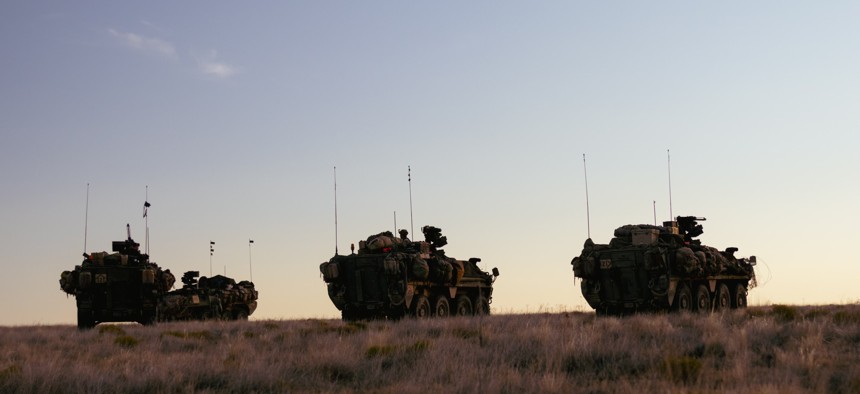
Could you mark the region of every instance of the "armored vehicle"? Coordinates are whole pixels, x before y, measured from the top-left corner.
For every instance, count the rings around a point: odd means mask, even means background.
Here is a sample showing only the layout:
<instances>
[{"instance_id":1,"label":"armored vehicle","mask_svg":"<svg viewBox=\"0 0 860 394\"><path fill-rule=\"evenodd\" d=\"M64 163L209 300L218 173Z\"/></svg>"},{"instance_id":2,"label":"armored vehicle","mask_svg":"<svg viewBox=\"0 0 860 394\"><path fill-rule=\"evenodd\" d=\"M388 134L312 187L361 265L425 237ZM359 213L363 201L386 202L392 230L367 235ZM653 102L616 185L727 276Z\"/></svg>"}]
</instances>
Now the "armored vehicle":
<instances>
[{"instance_id":1,"label":"armored vehicle","mask_svg":"<svg viewBox=\"0 0 860 394\"><path fill-rule=\"evenodd\" d=\"M436 316L489 314L494 281L500 273L493 267L492 274L482 271L477 265L480 259L459 260L446 256L442 247L447 244L447 238L441 235L441 229L426 225L422 229L425 241L412 242L408 239L406 230L400 230L400 237L396 237L390 232L383 232L369 237L364 241L360 241L357 254L351 245L351 255L336 255L320 265L320 270L328 289L328 294L335 307L341 311L343 320L378 318L398 319L407 315L421 318Z\"/></svg>"},{"instance_id":2,"label":"armored vehicle","mask_svg":"<svg viewBox=\"0 0 860 394\"><path fill-rule=\"evenodd\" d=\"M172 287L175 279L169 270L163 270L156 264L149 261L149 256L140 252L138 243L133 240L127 225L128 239L124 241L113 241L112 246L113 253L101 252L85 253L83 262L72 270L62 272L60 279L61 290L76 297L78 327L82 329L91 328L102 322L138 322L142 324L153 324L158 316L157 308L162 295Z\"/></svg>"},{"instance_id":3,"label":"armored vehicle","mask_svg":"<svg viewBox=\"0 0 860 394\"><path fill-rule=\"evenodd\" d=\"M210 278L199 277L199 271L189 271L184 273L182 279L183 287L168 293L162 298L159 309L159 321L220 319L231 320L245 320L256 310L258 294L252 282L244 281L237 283L233 279L219 275Z\"/></svg>"},{"instance_id":4,"label":"armored vehicle","mask_svg":"<svg viewBox=\"0 0 860 394\"><path fill-rule=\"evenodd\" d=\"M731 247L721 251L703 244L695 238L703 233L703 227L697 223L706 219L690 216L678 216L675 221L664 222L663 226L645 225L628 225L617 228L609 244L595 244L590 238L586 240L581 255L571 260L575 277L582 278L581 291L588 304L599 314L621 315L639 311L706 311L747 307L747 291L756 285L753 267L756 261L755 255L745 259L734 257L739 248Z\"/></svg>"}]
</instances>

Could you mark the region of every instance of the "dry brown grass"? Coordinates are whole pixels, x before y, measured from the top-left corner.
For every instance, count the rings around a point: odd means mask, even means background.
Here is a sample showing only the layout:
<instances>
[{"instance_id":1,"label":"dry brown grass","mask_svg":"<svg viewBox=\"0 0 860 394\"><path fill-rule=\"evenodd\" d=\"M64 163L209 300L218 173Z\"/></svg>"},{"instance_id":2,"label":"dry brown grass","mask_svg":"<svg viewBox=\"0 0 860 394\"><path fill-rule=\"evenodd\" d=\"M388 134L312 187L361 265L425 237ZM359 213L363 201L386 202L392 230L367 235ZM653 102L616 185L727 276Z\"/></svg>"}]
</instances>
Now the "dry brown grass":
<instances>
[{"instance_id":1,"label":"dry brown grass","mask_svg":"<svg viewBox=\"0 0 860 394\"><path fill-rule=\"evenodd\" d=\"M460 393L485 392L754 392L775 393L860 392L860 305L808 307L776 305L713 315L646 315L623 318L599 318L587 313L512 315L418 321L349 323L333 320L171 323L148 327L133 325L101 325L84 333L71 326L0 327L0 392L124 392L147 393L188 392L443 392Z\"/></svg>"}]
</instances>

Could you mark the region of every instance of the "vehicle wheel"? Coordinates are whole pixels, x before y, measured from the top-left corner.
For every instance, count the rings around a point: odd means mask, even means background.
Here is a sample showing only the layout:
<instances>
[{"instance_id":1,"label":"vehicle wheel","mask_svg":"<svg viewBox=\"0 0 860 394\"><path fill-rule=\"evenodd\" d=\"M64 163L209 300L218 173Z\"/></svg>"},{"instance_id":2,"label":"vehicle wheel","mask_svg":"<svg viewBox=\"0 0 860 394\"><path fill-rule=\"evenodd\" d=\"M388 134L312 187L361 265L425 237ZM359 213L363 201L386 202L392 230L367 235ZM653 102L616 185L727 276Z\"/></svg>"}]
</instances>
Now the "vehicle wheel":
<instances>
[{"instance_id":1,"label":"vehicle wheel","mask_svg":"<svg viewBox=\"0 0 860 394\"><path fill-rule=\"evenodd\" d=\"M717 287L716 297L714 301L714 305L716 310L727 310L731 308L732 298L728 286L724 283L720 283Z\"/></svg>"},{"instance_id":2,"label":"vehicle wheel","mask_svg":"<svg viewBox=\"0 0 860 394\"><path fill-rule=\"evenodd\" d=\"M142 313L144 314L140 323L143 325L153 325L157 322L157 318L158 314L157 309L154 309L154 310Z\"/></svg>"},{"instance_id":3,"label":"vehicle wheel","mask_svg":"<svg viewBox=\"0 0 860 394\"><path fill-rule=\"evenodd\" d=\"M467 295L461 295L456 298L455 304L455 311L457 316L465 316L472 315L472 305L471 301Z\"/></svg>"},{"instance_id":4,"label":"vehicle wheel","mask_svg":"<svg viewBox=\"0 0 860 394\"><path fill-rule=\"evenodd\" d=\"M475 306L474 311L474 315L490 315L490 306L487 297L480 297L472 304Z\"/></svg>"},{"instance_id":5,"label":"vehicle wheel","mask_svg":"<svg viewBox=\"0 0 860 394\"><path fill-rule=\"evenodd\" d=\"M450 316L450 305L447 298L443 294L435 297L433 304L433 312L434 316L441 317L446 317Z\"/></svg>"},{"instance_id":6,"label":"vehicle wheel","mask_svg":"<svg viewBox=\"0 0 860 394\"><path fill-rule=\"evenodd\" d=\"M742 284L737 284L734 292L732 296L732 302L731 307L740 309L747 307L747 288Z\"/></svg>"},{"instance_id":7,"label":"vehicle wheel","mask_svg":"<svg viewBox=\"0 0 860 394\"><path fill-rule=\"evenodd\" d=\"M706 313L711 311L711 305L712 307L710 295L708 288L703 284L697 286L697 288L694 300L695 302L695 310L700 313Z\"/></svg>"},{"instance_id":8,"label":"vehicle wheel","mask_svg":"<svg viewBox=\"0 0 860 394\"><path fill-rule=\"evenodd\" d=\"M342 310L342 320L348 322L359 320L355 314L350 311L346 309Z\"/></svg>"},{"instance_id":9,"label":"vehicle wheel","mask_svg":"<svg viewBox=\"0 0 860 394\"><path fill-rule=\"evenodd\" d=\"M692 312L693 302L692 295L690 289L687 285L682 283L677 289L675 296L675 300L673 306L673 310L681 312Z\"/></svg>"},{"instance_id":10,"label":"vehicle wheel","mask_svg":"<svg viewBox=\"0 0 860 394\"><path fill-rule=\"evenodd\" d=\"M413 316L420 319L427 318L431 316L431 309L429 301L425 295L419 295L414 301L413 309L412 312Z\"/></svg>"},{"instance_id":11,"label":"vehicle wheel","mask_svg":"<svg viewBox=\"0 0 860 394\"><path fill-rule=\"evenodd\" d=\"M243 321L247 321L248 319L248 314L245 310L240 308L235 312L234 319L236 320Z\"/></svg>"},{"instance_id":12,"label":"vehicle wheel","mask_svg":"<svg viewBox=\"0 0 860 394\"><path fill-rule=\"evenodd\" d=\"M405 317L406 315L406 311L402 306L400 307L396 307L390 310L389 311L386 315L387 319L390 320L394 321L398 321Z\"/></svg>"},{"instance_id":13,"label":"vehicle wheel","mask_svg":"<svg viewBox=\"0 0 860 394\"><path fill-rule=\"evenodd\" d=\"M77 316L78 328L82 330L89 329L93 328L96 325L91 313L88 311L83 311L79 310Z\"/></svg>"}]
</instances>

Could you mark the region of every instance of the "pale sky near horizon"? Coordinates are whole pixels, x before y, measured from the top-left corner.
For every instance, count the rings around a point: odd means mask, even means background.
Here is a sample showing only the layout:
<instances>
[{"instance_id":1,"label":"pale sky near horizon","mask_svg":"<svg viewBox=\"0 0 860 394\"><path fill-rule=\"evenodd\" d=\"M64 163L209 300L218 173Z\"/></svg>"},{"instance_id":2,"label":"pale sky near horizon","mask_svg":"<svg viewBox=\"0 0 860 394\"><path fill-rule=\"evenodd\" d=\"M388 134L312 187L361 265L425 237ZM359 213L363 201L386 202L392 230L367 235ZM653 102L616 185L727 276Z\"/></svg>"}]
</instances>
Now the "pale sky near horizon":
<instances>
[{"instance_id":1,"label":"pale sky near horizon","mask_svg":"<svg viewBox=\"0 0 860 394\"><path fill-rule=\"evenodd\" d=\"M447 255L459 258L481 257L483 269L500 268L492 307L499 313L588 310L569 265L588 235L582 154L587 156L591 234L596 242L608 242L615 227L631 223L652 223L655 200L659 222L670 218L667 153L670 149L673 214L705 216L703 243L719 248L739 246L738 256L757 255L759 287L750 291L751 305L860 303L860 260L852 248L860 243L860 110L860 3L844 1L821 3L782 1L699 3L681 2L338 2L228 3L199 1L127 3L5 1L0 4L0 257L3 270L1 325L74 324L76 303L59 289L59 275L82 261L88 183L87 252L110 250L111 241L124 239L126 222L139 243L146 237L142 209L148 185L151 258L177 275L189 270L209 271L209 240L216 242L212 263L217 273L248 280L250 258L260 301L253 319L332 318L340 315L328 298L318 268L335 250L333 167L337 166L338 248L342 252L369 235L395 228L410 228L408 165L412 168L412 201L415 233L427 223L441 228L448 238Z\"/></svg>"}]
</instances>

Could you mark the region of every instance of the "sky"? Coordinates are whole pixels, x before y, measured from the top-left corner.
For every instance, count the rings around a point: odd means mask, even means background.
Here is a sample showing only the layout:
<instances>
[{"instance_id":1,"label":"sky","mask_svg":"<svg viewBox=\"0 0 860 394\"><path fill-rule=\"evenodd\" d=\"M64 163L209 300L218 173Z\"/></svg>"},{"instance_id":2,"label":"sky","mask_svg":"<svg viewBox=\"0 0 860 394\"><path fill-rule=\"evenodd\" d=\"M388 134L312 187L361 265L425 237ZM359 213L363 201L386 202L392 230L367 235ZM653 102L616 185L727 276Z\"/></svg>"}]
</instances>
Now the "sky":
<instances>
[{"instance_id":1,"label":"sky","mask_svg":"<svg viewBox=\"0 0 860 394\"><path fill-rule=\"evenodd\" d=\"M253 319L339 318L339 313L328 298L318 265L372 234L403 227L418 235L423 225L439 226L448 239L447 255L463 259L480 256L483 269L499 268L492 307L497 314L589 310L569 265L590 233L595 242L608 243L616 226L668 220L673 214L705 217L703 243L719 248L738 247L740 256L756 255L759 286L749 292L750 305L860 303L860 259L852 251L860 242L860 90L860 5L850 1L662 2L507 1L369 2L146 2L142 3L5 1L0 4L0 259L3 271L1 325L75 324L75 301L59 289L59 274L80 264L82 252L110 251L112 241L125 239L127 223L135 239L149 248L151 259L176 274L191 270L253 280L261 296ZM150 201L148 246L142 205Z\"/></svg>"}]
</instances>

